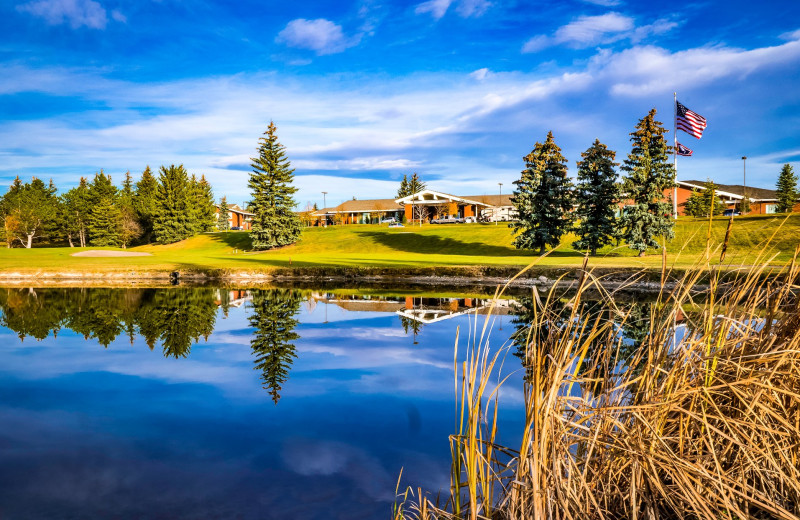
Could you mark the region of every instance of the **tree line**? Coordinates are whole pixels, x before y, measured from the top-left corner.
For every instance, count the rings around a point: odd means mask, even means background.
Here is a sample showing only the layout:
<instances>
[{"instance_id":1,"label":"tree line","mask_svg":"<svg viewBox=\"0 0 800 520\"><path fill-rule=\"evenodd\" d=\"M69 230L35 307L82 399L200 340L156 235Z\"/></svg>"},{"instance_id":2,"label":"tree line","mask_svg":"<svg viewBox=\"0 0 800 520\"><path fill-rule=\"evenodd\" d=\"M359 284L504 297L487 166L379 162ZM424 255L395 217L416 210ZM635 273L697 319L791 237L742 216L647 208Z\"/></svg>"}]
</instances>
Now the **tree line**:
<instances>
[{"instance_id":1,"label":"tree line","mask_svg":"<svg viewBox=\"0 0 800 520\"><path fill-rule=\"evenodd\" d=\"M151 243L168 244L214 229L216 209L212 189L204 176L189 175L183 165L160 166L157 178L148 166L136 183L128 171L120 188L113 184L111 176L99 171L90 182L83 176L77 186L60 194L52 180L47 184L35 177L25 184L18 176L0 200L1 237L9 248L16 244L30 249L35 241L47 240L51 243L65 243L72 247L103 246L124 248L135 243Z\"/></svg>"},{"instance_id":2,"label":"tree line","mask_svg":"<svg viewBox=\"0 0 800 520\"><path fill-rule=\"evenodd\" d=\"M588 251L592 255L607 244L624 242L642 257L648 249L661 247L674 236L673 197L664 194L676 185L676 172L669 159L672 149L667 143L662 123L655 119L656 110L652 109L637 125L631 135L632 149L622 164L614 163L617 154L597 139L583 154L577 164L577 181L574 185L568 176L567 162L550 131L544 143L536 143L533 150L523 158L526 166L518 180L511 200L518 214L518 221L510 224L515 233L514 246L520 249L535 249L543 255L547 247L557 247L566 233L573 232L579 237L572 244L576 249ZM703 191L694 192L684 204L685 213L692 216L720 215L726 208L716 194L716 186L709 181ZM777 182L777 213L790 212L799 199L798 179L790 165L785 164ZM743 213L749 212L749 201L746 196L739 209ZM616 169L618 165L623 175L620 179Z\"/></svg>"}]
</instances>

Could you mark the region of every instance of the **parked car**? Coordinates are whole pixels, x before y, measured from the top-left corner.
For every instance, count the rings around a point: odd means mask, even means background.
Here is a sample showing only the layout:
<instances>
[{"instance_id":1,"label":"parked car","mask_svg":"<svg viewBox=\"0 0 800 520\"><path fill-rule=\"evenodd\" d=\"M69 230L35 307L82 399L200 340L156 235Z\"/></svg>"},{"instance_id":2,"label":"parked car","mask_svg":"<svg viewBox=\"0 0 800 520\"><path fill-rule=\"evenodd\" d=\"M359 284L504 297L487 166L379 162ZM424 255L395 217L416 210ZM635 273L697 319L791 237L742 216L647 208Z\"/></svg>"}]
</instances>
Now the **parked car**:
<instances>
[{"instance_id":1,"label":"parked car","mask_svg":"<svg viewBox=\"0 0 800 520\"><path fill-rule=\"evenodd\" d=\"M387 227L392 228L402 228L406 227L401 223L399 222L396 222L392 223Z\"/></svg>"},{"instance_id":2,"label":"parked car","mask_svg":"<svg viewBox=\"0 0 800 520\"><path fill-rule=\"evenodd\" d=\"M234 230L241 230L241 227L239 226L233 226L229 229Z\"/></svg>"},{"instance_id":3,"label":"parked car","mask_svg":"<svg viewBox=\"0 0 800 520\"><path fill-rule=\"evenodd\" d=\"M381 224L387 224L385 223L391 224L396 223L399 221L395 218L397 217L388 217L381 220L380 221Z\"/></svg>"},{"instance_id":4,"label":"parked car","mask_svg":"<svg viewBox=\"0 0 800 520\"><path fill-rule=\"evenodd\" d=\"M723 216L737 216L741 215L741 212L737 210L733 209L727 209L723 211Z\"/></svg>"},{"instance_id":5,"label":"parked car","mask_svg":"<svg viewBox=\"0 0 800 520\"><path fill-rule=\"evenodd\" d=\"M464 218L464 222L467 223L473 223L477 222L477 221L476 217L472 216L469 216Z\"/></svg>"}]
</instances>

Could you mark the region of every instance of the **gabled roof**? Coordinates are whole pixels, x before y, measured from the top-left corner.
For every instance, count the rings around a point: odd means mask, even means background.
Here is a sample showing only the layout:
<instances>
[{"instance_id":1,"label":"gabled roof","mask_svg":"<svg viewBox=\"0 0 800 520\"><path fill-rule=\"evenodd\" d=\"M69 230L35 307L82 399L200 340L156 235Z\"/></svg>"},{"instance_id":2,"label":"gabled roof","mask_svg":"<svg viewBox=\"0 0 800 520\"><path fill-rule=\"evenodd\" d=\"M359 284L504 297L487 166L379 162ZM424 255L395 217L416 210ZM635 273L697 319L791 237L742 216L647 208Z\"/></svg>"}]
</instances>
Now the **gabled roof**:
<instances>
[{"instance_id":1,"label":"gabled roof","mask_svg":"<svg viewBox=\"0 0 800 520\"><path fill-rule=\"evenodd\" d=\"M511 198L512 194L492 194L488 195L467 195L462 198L478 201L484 204L495 207L512 206Z\"/></svg>"},{"instance_id":2,"label":"gabled roof","mask_svg":"<svg viewBox=\"0 0 800 520\"><path fill-rule=\"evenodd\" d=\"M342 203L335 207L322 209L312 214L315 216L320 216L329 215L337 213L365 213L399 211L403 208L392 199L367 199L363 200L350 200Z\"/></svg>"},{"instance_id":3,"label":"gabled roof","mask_svg":"<svg viewBox=\"0 0 800 520\"><path fill-rule=\"evenodd\" d=\"M408 196L397 199L395 202L402 205L409 204L413 204L418 202L429 203L462 202L460 203L471 204L486 206L490 204L470 199L432 190L426 189Z\"/></svg>"},{"instance_id":4,"label":"gabled roof","mask_svg":"<svg viewBox=\"0 0 800 520\"><path fill-rule=\"evenodd\" d=\"M746 189L746 194L750 200L755 202L764 201L773 201L777 200L777 194L775 190L739 185L724 185L715 183L717 187L717 194L734 199L742 199ZM696 189L701 190L705 189L705 181L689 180L685 181L677 181L677 185L692 189Z\"/></svg>"},{"instance_id":5,"label":"gabled roof","mask_svg":"<svg viewBox=\"0 0 800 520\"><path fill-rule=\"evenodd\" d=\"M254 214L242 209L241 207L236 204L229 204L228 207L229 212L231 212L241 214L247 216L254 216ZM219 209L219 204L214 204L218 211Z\"/></svg>"}]
</instances>

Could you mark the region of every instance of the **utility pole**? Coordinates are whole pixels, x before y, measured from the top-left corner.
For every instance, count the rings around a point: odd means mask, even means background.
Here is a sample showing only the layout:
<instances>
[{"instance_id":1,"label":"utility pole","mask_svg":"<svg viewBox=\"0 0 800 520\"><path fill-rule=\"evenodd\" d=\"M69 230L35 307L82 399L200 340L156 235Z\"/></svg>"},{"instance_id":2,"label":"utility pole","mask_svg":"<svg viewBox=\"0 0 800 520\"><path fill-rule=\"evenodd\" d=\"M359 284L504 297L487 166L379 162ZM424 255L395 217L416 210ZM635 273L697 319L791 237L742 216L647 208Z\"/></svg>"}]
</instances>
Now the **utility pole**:
<instances>
[{"instance_id":1,"label":"utility pole","mask_svg":"<svg viewBox=\"0 0 800 520\"><path fill-rule=\"evenodd\" d=\"M502 187L503 183L501 181L499 184L498 182L499 188L499 197L497 209L499 210L500 206L502 203ZM499 217L495 214L495 224L497 225Z\"/></svg>"},{"instance_id":2,"label":"utility pole","mask_svg":"<svg viewBox=\"0 0 800 520\"><path fill-rule=\"evenodd\" d=\"M327 213L326 196L328 192L324 191L322 191L323 197L323 202L324 222L324 227L327 227L327 218L328 220Z\"/></svg>"},{"instance_id":3,"label":"utility pole","mask_svg":"<svg viewBox=\"0 0 800 520\"><path fill-rule=\"evenodd\" d=\"M747 197L746 182L746 161L747 157L746 156L742 156L743 164L743 188L742 192L743 200ZM748 201L747 208L749 208L749 198ZM741 204L740 206L740 211L741 209Z\"/></svg>"}]
</instances>

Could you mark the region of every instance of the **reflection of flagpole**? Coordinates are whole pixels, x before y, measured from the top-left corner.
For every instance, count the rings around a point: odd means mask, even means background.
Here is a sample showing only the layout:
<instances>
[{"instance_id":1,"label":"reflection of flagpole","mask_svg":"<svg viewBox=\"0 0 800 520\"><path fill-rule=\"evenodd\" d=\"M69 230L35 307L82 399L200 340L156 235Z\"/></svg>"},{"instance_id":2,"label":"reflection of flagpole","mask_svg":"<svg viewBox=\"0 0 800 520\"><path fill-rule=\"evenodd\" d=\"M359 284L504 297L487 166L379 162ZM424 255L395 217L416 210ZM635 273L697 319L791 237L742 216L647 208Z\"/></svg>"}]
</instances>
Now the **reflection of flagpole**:
<instances>
[{"instance_id":1,"label":"reflection of flagpole","mask_svg":"<svg viewBox=\"0 0 800 520\"><path fill-rule=\"evenodd\" d=\"M674 115L673 119L674 125L674 148L673 153L674 159L675 181L673 188L673 209L674 217L677 221L678 216L677 201L677 148L678 144L677 139L677 95L674 91L674 102L673 106L674 110Z\"/></svg>"}]
</instances>

